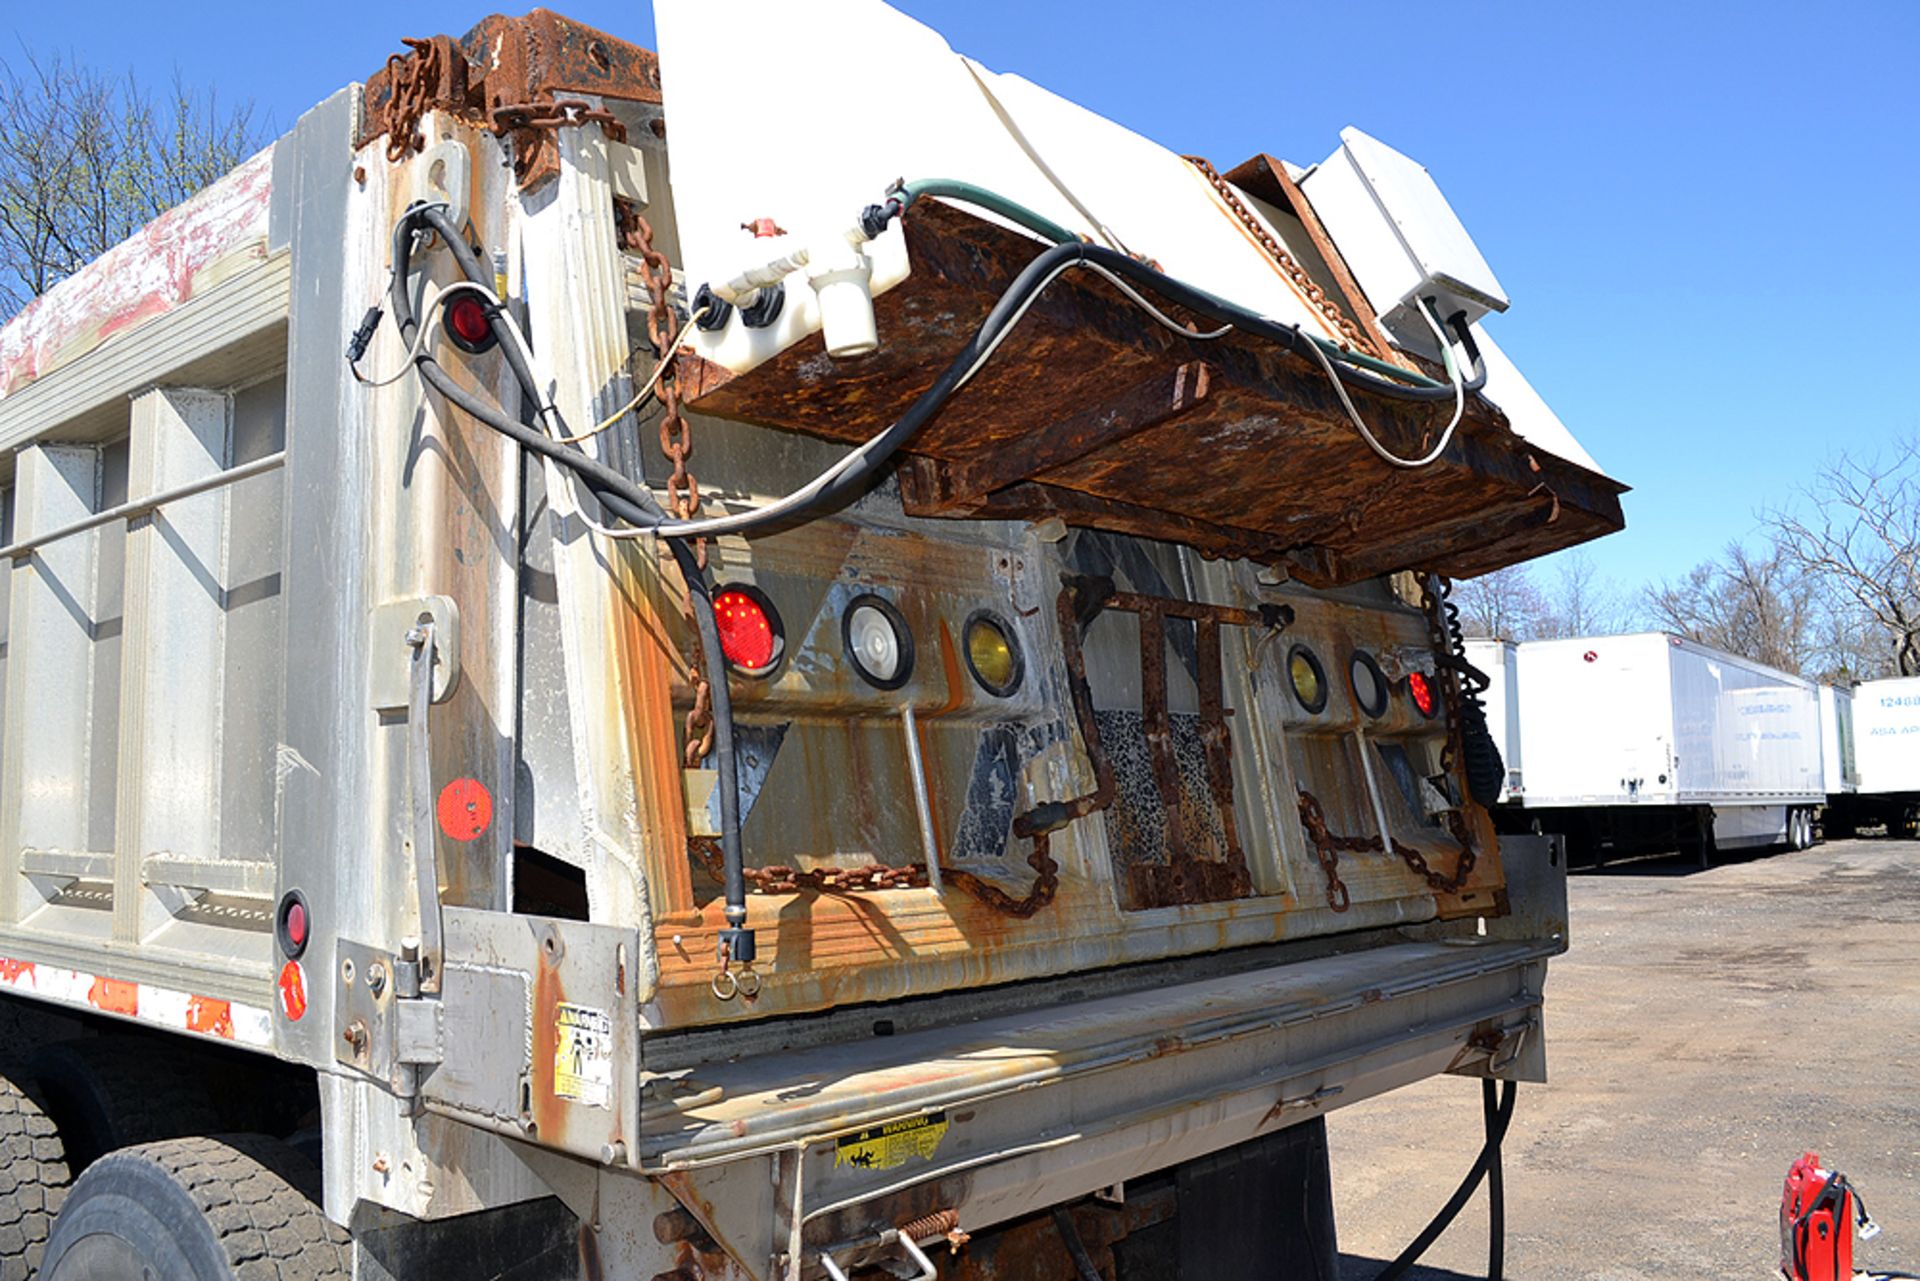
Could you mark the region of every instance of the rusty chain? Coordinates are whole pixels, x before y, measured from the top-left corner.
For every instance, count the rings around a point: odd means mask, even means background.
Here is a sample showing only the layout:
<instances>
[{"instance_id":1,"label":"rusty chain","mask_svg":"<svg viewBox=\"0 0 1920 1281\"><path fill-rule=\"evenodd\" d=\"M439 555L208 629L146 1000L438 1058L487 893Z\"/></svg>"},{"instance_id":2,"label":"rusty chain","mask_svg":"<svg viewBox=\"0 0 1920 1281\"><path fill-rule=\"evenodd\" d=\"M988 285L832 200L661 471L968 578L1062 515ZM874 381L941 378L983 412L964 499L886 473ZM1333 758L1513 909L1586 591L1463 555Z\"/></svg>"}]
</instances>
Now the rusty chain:
<instances>
[{"instance_id":1,"label":"rusty chain","mask_svg":"<svg viewBox=\"0 0 1920 1281\"><path fill-rule=\"evenodd\" d=\"M633 210L628 216L631 239L639 254L641 275L650 295L646 329L660 362L666 366L658 378L656 393L663 410L659 425L661 448L673 466L667 482L668 509L679 521L696 517L700 507L699 485L686 464L692 452L692 432L681 405L677 375L677 321L671 301L672 267L666 256L653 246L652 229L645 217ZM704 654L699 631L692 621L691 595L684 608L690 641L689 674L695 696L684 723L686 768L697 768L712 750L715 732L712 710L712 688L705 674ZM706 544L703 538L694 543L696 561L703 570L706 564Z\"/></svg>"},{"instance_id":2,"label":"rusty chain","mask_svg":"<svg viewBox=\"0 0 1920 1281\"><path fill-rule=\"evenodd\" d=\"M743 869L749 892L766 894L819 893L853 893L925 887L930 883L924 866L895 867L875 863L853 868L826 868L804 869L778 865ZM690 845L711 877L724 883L725 870L723 856L713 837L691 839Z\"/></svg>"},{"instance_id":3,"label":"rusty chain","mask_svg":"<svg viewBox=\"0 0 1920 1281\"><path fill-rule=\"evenodd\" d=\"M401 41L413 53L394 53L388 59L389 94L382 111L382 120L387 136L386 154L389 162L396 163L425 144L417 128L429 105L442 74L440 46L432 39L406 37Z\"/></svg>"},{"instance_id":4,"label":"rusty chain","mask_svg":"<svg viewBox=\"0 0 1920 1281\"><path fill-rule=\"evenodd\" d=\"M599 124L609 139L616 142L625 142L627 135L625 124L609 111L594 108L590 103L579 99L563 99L550 102L536 101L501 105L493 109L490 115L494 132L499 136L514 130L556 129L594 123Z\"/></svg>"},{"instance_id":5,"label":"rusty chain","mask_svg":"<svg viewBox=\"0 0 1920 1281\"><path fill-rule=\"evenodd\" d=\"M1266 228L1229 184L1204 157L1188 155L1183 158L1206 177L1222 200L1254 239L1268 254L1289 280L1322 314L1352 346L1369 355L1378 355L1371 341L1359 327L1319 285Z\"/></svg>"},{"instance_id":6,"label":"rusty chain","mask_svg":"<svg viewBox=\"0 0 1920 1281\"><path fill-rule=\"evenodd\" d=\"M995 910L1020 919L1030 918L1053 901L1059 886L1059 865L1050 856L1048 835L1043 832L1034 835L1027 863L1035 872L1035 879L1026 896L1015 898L992 882L963 869L941 867L944 880L961 888Z\"/></svg>"},{"instance_id":7,"label":"rusty chain","mask_svg":"<svg viewBox=\"0 0 1920 1281\"><path fill-rule=\"evenodd\" d=\"M1320 801L1309 792L1301 790L1299 800L1300 818L1328 880L1327 895L1329 906L1338 913L1350 907L1350 894L1337 872L1338 853L1381 853L1385 847L1380 835L1364 837L1334 835L1329 829ZM1454 894L1463 888L1475 868L1476 856L1470 842L1461 838L1462 851L1454 873L1446 877L1433 870L1423 851L1397 840L1392 841L1393 854L1399 858L1437 894ZM1464 835L1464 826L1448 825L1458 840Z\"/></svg>"}]
</instances>

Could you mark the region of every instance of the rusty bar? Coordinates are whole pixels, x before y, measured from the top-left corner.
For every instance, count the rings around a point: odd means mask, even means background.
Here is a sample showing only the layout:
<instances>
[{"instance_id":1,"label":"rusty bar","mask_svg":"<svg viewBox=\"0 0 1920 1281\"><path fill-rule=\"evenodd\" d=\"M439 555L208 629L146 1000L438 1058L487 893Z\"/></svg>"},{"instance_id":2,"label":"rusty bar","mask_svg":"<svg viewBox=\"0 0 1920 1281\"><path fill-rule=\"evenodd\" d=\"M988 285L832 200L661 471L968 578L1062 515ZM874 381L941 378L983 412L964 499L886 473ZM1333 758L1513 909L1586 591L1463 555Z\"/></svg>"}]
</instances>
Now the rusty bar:
<instances>
[{"instance_id":1,"label":"rusty bar","mask_svg":"<svg viewBox=\"0 0 1920 1281\"><path fill-rule=\"evenodd\" d=\"M1414 365L1393 346L1379 326L1367 299L1302 189L1288 176L1282 163L1264 152L1227 171L1225 179L1245 192L1293 214L1298 219L1339 294L1345 310L1370 337L1374 345L1373 354L1412 369Z\"/></svg>"},{"instance_id":2,"label":"rusty bar","mask_svg":"<svg viewBox=\"0 0 1920 1281\"><path fill-rule=\"evenodd\" d=\"M1252 886L1237 830L1231 762L1231 744L1226 722L1219 623L1214 617L1196 620L1196 645L1202 740L1206 756L1211 794L1222 818L1226 860L1236 881L1244 880L1247 890Z\"/></svg>"},{"instance_id":3,"label":"rusty bar","mask_svg":"<svg viewBox=\"0 0 1920 1281\"><path fill-rule=\"evenodd\" d=\"M1110 399L1056 421L1045 431L1035 432L950 463L934 462L931 477L937 498L923 505L928 514L945 515L968 509L991 492L1081 458L1149 428L1169 422L1206 400L1211 385L1211 370L1205 362L1195 360L1153 373Z\"/></svg>"},{"instance_id":4,"label":"rusty bar","mask_svg":"<svg viewBox=\"0 0 1920 1281\"><path fill-rule=\"evenodd\" d=\"M1149 748L1153 772L1165 812L1167 861L1171 865L1188 858L1192 848L1183 805L1183 788L1174 747L1168 696L1165 617L1157 601L1143 598L1142 607L1138 610L1142 672L1142 705L1144 736Z\"/></svg>"},{"instance_id":5,"label":"rusty bar","mask_svg":"<svg viewBox=\"0 0 1920 1281\"><path fill-rule=\"evenodd\" d=\"M1202 602L1144 596L1136 593L1114 592L1104 602L1105 607L1132 612L1144 612L1150 608L1164 616L1200 622L1204 621L1259 628L1267 624L1257 612Z\"/></svg>"}]
</instances>

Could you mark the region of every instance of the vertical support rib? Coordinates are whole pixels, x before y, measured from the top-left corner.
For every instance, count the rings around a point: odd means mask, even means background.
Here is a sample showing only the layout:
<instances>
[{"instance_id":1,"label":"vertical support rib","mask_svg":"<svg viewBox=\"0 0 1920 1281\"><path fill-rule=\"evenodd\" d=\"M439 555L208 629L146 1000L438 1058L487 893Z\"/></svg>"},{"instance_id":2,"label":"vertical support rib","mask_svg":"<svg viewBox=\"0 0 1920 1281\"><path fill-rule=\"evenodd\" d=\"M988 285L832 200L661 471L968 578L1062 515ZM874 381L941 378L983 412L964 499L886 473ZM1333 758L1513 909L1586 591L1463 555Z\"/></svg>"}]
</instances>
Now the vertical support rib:
<instances>
[{"instance_id":1,"label":"vertical support rib","mask_svg":"<svg viewBox=\"0 0 1920 1281\"><path fill-rule=\"evenodd\" d=\"M136 943L165 918L158 903L147 912L141 870L146 855L158 852L189 860L218 857L220 760L228 491L223 489L192 496L131 520L127 526L120 692L119 776L116 802L114 933L119 942ZM218 391L154 387L135 398L132 408L128 500L138 500L224 471L230 450L232 398Z\"/></svg>"},{"instance_id":2,"label":"vertical support rib","mask_svg":"<svg viewBox=\"0 0 1920 1281\"><path fill-rule=\"evenodd\" d=\"M10 624L4 745L0 755L0 918L13 924L42 905L45 897L20 876L22 847L82 852L90 850L89 799L91 772L87 746L91 717L98 531L88 531L51 544L9 564ZM14 539L54 529L92 513L101 501L101 449L92 446L32 445L17 455Z\"/></svg>"}]
</instances>

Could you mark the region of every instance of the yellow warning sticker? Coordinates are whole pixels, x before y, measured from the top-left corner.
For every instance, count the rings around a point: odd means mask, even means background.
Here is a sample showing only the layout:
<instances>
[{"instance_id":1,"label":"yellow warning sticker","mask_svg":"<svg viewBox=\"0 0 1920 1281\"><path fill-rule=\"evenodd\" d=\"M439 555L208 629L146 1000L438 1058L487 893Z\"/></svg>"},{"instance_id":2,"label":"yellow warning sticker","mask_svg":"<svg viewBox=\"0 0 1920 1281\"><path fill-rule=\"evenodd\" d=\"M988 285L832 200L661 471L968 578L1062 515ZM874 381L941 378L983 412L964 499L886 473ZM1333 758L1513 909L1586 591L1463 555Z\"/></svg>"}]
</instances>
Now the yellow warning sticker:
<instances>
[{"instance_id":1,"label":"yellow warning sticker","mask_svg":"<svg viewBox=\"0 0 1920 1281\"><path fill-rule=\"evenodd\" d=\"M554 1095L601 1108L610 1108L614 1046L612 1022L607 1010L559 1002L555 1007L555 1030Z\"/></svg>"},{"instance_id":2,"label":"yellow warning sticker","mask_svg":"<svg viewBox=\"0 0 1920 1281\"><path fill-rule=\"evenodd\" d=\"M945 1111L939 1111L889 1123L840 1138L836 1145L835 1165L862 1169L883 1170L895 1168L913 1159L929 1159L946 1136L949 1126Z\"/></svg>"}]
</instances>

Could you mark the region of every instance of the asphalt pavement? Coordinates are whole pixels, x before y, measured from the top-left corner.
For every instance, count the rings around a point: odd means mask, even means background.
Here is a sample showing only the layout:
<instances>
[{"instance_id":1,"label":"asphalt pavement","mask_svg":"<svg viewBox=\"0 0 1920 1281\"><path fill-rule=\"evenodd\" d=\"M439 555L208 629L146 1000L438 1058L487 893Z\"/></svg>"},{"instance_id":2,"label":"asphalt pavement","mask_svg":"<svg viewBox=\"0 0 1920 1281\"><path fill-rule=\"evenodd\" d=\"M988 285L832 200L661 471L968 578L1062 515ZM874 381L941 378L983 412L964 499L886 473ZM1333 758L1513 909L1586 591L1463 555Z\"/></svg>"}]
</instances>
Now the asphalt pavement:
<instances>
[{"instance_id":1,"label":"asphalt pavement","mask_svg":"<svg viewBox=\"0 0 1920 1281\"><path fill-rule=\"evenodd\" d=\"M1806 1149L1847 1174L1884 1232L1856 1246L1855 1267L1920 1273L1920 842L1864 839L1824 843L1802 853L1757 854L1701 872L1689 859L1654 859L1577 872L1570 878L1571 952L1552 963L1547 990L1548 1085L1521 1086L1505 1148L1506 1276L1517 1281L1632 1281L1778 1277L1778 1209L1787 1166ZM1365 1281L1413 1237L1451 1192L1479 1148L1481 1129L1479 1082L1445 1076L1332 1114L1328 1126L1344 1281ZM1412 1281L1486 1276L1487 1234L1484 1189L1412 1274Z\"/></svg>"}]
</instances>

